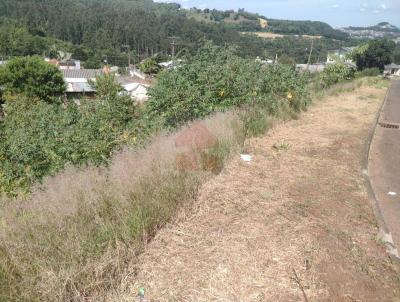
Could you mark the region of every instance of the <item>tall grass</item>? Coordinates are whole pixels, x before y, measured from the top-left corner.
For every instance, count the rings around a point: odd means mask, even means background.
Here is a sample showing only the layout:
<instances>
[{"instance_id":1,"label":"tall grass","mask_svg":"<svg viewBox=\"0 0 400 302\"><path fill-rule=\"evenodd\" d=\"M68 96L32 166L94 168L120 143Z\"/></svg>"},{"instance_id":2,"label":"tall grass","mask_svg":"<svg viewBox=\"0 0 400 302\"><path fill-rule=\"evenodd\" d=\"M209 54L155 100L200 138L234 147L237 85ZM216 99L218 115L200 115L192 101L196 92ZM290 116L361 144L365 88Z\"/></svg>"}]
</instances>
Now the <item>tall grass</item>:
<instances>
[{"instance_id":1,"label":"tall grass","mask_svg":"<svg viewBox=\"0 0 400 302\"><path fill-rule=\"evenodd\" d=\"M91 167L81 170L70 168L54 177L47 179L44 184L34 189L30 198L14 200L2 199L0 218L2 227L0 235L0 301L100 301L103 294L119 284L122 273L140 252L144 244L153 237L156 231L172 219L180 207L187 205L194 199L200 185L214 173L218 173L233 150L237 150L242 143L241 122L236 113L219 113L201 122L219 141L214 147L207 150L198 150L201 170L178 170L175 164L177 156L184 151L174 145L175 138L190 125L173 134L159 134L146 148L139 150L125 150L116 155L108 168L99 168Z\"/></svg>"},{"instance_id":2,"label":"tall grass","mask_svg":"<svg viewBox=\"0 0 400 302\"><path fill-rule=\"evenodd\" d=\"M0 199L0 301L101 301L104 294L119 285L126 269L134 264L145 243L149 241L158 230L173 219L181 207L190 206L202 184L213 175L220 172L228 158L242 148L246 137L261 135L278 120L284 120L297 117L298 112L291 108L287 102L282 102L272 115L268 107L254 106L241 111L219 113L199 122L217 138L217 143L210 149L194 149L199 163L199 169L178 169L177 158L186 150L176 147L175 139L189 128L190 124L173 133L161 133L155 136L145 148L133 150L126 149L115 155L110 166L106 168L88 167L84 169L68 168L62 173L48 179L41 185L34 188L30 196L11 200L4 197ZM376 79L360 79L351 83L339 84L322 93L314 93L313 98L355 89L363 84L387 85Z\"/></svg>"}]
</instances>

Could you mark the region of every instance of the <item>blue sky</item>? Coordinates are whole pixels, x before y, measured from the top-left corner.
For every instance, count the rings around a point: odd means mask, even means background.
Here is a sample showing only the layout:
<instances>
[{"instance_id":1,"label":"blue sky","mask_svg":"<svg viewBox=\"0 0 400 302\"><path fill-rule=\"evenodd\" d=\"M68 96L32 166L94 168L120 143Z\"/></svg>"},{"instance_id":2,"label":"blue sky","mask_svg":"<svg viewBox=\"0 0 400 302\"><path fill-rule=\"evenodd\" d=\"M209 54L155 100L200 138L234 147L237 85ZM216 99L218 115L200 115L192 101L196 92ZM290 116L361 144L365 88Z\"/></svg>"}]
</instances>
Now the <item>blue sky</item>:
<instances>
[{"instance_id":1,"label":"blue sky","mask_svg":"<svg viewBox=\"0 0 400 302\"><path fill-rule=\"evenodd\" d=\"M172 0L160 0L157 2L172 2L179 3L186 8L192 7L203 8L232 9L244 8L248 11L255 12L270 18L274 18L296 20L310 20L323 21L328 23L335 27L339 27L351 25L361 25L359 26L374 25L382 21L386 21L400 27L400 0L302 0Z\"/></svg>"}]
</instances>

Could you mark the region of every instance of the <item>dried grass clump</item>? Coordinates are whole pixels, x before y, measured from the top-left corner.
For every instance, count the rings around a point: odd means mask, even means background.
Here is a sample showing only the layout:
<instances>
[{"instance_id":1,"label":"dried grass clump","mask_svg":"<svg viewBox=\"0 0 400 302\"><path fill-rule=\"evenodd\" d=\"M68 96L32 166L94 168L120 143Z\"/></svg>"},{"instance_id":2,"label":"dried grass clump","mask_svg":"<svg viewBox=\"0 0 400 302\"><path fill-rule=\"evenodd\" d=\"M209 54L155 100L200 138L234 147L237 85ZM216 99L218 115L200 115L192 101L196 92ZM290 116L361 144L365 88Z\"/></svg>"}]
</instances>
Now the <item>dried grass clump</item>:
<instances>
[{"instance_id":1,"label":"dried grass clump","mask_svg":"<svg viewBox=\"0 0 400 302\"><path fill-rule=\"evenodd\" d=\"M137 150L125 149L115 155L109 167L105 168L88 167L81 169L69 167L64 172L45 180L43 184L35 188L29 197L10 200L2 197L0 208L0 222L2 226L0 234L0 301L101 301L104 293L110 291L119 283L124 270L134 262L144 243L154 236L157 230L173 218L179 207L191 201L195 197L199 187L211 174L220 170L225 159L231 152L239 147L243 139L240 134L240 120L235 113L220 113L200 122L219 140L215 147L204 150L198 150L201 170L181 170L176 169L176 158L182 151L175 143L175 138L192 126L189 124L173 134L164 133L158 134L147 147Z\"/></svg>"}]
</instances>

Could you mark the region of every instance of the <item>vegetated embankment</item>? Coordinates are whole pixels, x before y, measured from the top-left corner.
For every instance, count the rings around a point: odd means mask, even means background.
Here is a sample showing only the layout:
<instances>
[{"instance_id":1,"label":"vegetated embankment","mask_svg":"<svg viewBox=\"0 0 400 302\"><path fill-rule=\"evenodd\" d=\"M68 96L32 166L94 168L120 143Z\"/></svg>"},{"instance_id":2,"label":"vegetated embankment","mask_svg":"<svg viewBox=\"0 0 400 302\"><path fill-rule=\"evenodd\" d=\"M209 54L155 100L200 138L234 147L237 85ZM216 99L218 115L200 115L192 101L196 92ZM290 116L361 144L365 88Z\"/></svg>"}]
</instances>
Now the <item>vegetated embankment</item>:
<instances>
[{"instance_id":1,"label":"vegetated embankment","mask_svg":"<svg viewBox=\"0 0 400 302\"><path fill-rule=\"evenodd\" d=\"M208 182L202 189L193 209L181 219L161 230L126 274L119 292L110 293L109 301L130 301L136 294L139 287L144 286L149 301L399 301L400 294L399 269L398 264L392 262L386 253L384 245L377 240L378 229L368 198L362 175L362 161L366 141L379 107L385 95L385 88L374 85L360 87L353 91L329 95L323 102L319 102L300 118L277 126L265 136L248 140L245 145L245 151L254 157L249 164L236 156L220 175Z\"/></svg>"},{"instance_id":2,"label":"vegetated embankment","mask_svg":"<svg viewBox=\"0 0 400 302\"><path fill-rule=\"evenodd\" d=\"M254 154L256 160L258 155L252 148L252 141L242 149L245 137L262 134L277 120L286 120L298 117L297 103L302 101L301 90L296 94L295 89L284 82L275 90L280 92L274 99L265 98L258 90L251 94L269 102L265 105L253 101L253 106L214 115L202 121L190 124L173 133L158 134L146 148L134 150L127 149L116 154L107 168L90 167L85 169L69 168L54 177L48 178L42 185L36 186L30 196L11 200L4 198L1 203L0 221L2 226L0 233L0 301L95 301L132 299L140 282L149 290L149 296L164 299L189 300L186 290L145 277L146 264L156 269L159 264L148 262L140 256L148 242L167 224L175 217L186 225L192 219L193 207L200 210L194 214L193 219L208 206L215 208L207 213L210 220L222 226L230 223L211 214L226 211L204 192L214 181L208 183L198 199L198 192L202 185L216 173L220 172L226 159L240 151ZM251 170L255 177L252 181L245 170L238 170L235 184L226 182L226 191L236 194L236 185L251 187L240 181L245 176L249 183L257 183L265 171ZM279 151L291 150L292 143L279 142L275 145L271 163L280 164ZM247 200L248 196L236 195L243 201L235 206L245 216L255 210ZM193 253L188 256L196 262L209 261L211 266L216 259L212 253L196 258ZM197 278L178 281L177 286L184 283L189 291L197 290L197 282ZM186 111L173 107L168 118L184 118ZM268 76L263 86L282 82L279 77ZM203 299L221 297L231 300L228 286L226 291ZM193 276L212 276L202 269L198 271L192 267ZM210 246L217 251L212 243L213 231L206 228L198 234L210 234ZM234 233L226 237L226 245L237 241ZM235 161L222 173L222 180L230 173ZM183 278L185 270L178 272L169 271L177 278ZM197 301L202 299L201 293L192 292L191 297ZM147 251L151 254L164 230ZM255 279L249 279L242 284L263 284ZM227 214L233 205L227 198ZM217 89L221 98L225 98L225 91ZM391 264L385 264L391 279ZM172 264L176 262L182 259L171 257ZM291 249L297 253L298 246L294 245ZM277 185L274 196L279 196ZM210 296L216 292L211 287ZM168 265L163 265L164 270L168 271ZM302 274L296 267L296 275ZM170 255L168 248L163 253ZM245 235L238 233L239 239ZM176 249L177 255L183 251ZM165 276L161 270L159 277ZM287 227L292 225L282 225L283 229ZM238 226L243 226L239 219ZM260 235L265 231L260 228ZM159 261L167 261L161 257Z\"/></svg>"}]
</instances>

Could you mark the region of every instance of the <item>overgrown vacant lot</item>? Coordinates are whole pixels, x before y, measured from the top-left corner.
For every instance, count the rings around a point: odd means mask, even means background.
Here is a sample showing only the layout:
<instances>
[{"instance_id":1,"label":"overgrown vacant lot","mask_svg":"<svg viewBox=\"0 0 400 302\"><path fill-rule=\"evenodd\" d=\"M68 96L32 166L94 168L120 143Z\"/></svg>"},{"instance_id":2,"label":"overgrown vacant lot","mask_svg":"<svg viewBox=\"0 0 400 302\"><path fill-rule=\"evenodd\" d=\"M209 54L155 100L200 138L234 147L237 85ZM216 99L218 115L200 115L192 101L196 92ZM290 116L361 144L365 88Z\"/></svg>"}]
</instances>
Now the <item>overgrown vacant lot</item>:
<instances>
[{"instance_id":1,"label":"overgrown vacant lot","mask_svg":"<svg viewBox=\"0 0 400 302\"><path fill-rule=\"evenodd\" d=\"M109 301L131 301L140 286L145 286L149 301L384 301L400 301L399 266L388 258L383 245L376 239L378 230L364 185L362 174L362 161L365 144L376 113L385 95L385 89L364 86L354 91L328 97L314 106L298 119L277 126L265 136L247 141L245 150L254 156L252 163L246 163L237 158L232 161L221 174L204 185L193 211L183 210L177 221L161 230L128 272L119 291L110 293Z\"/></svg>"}]
</instances>

